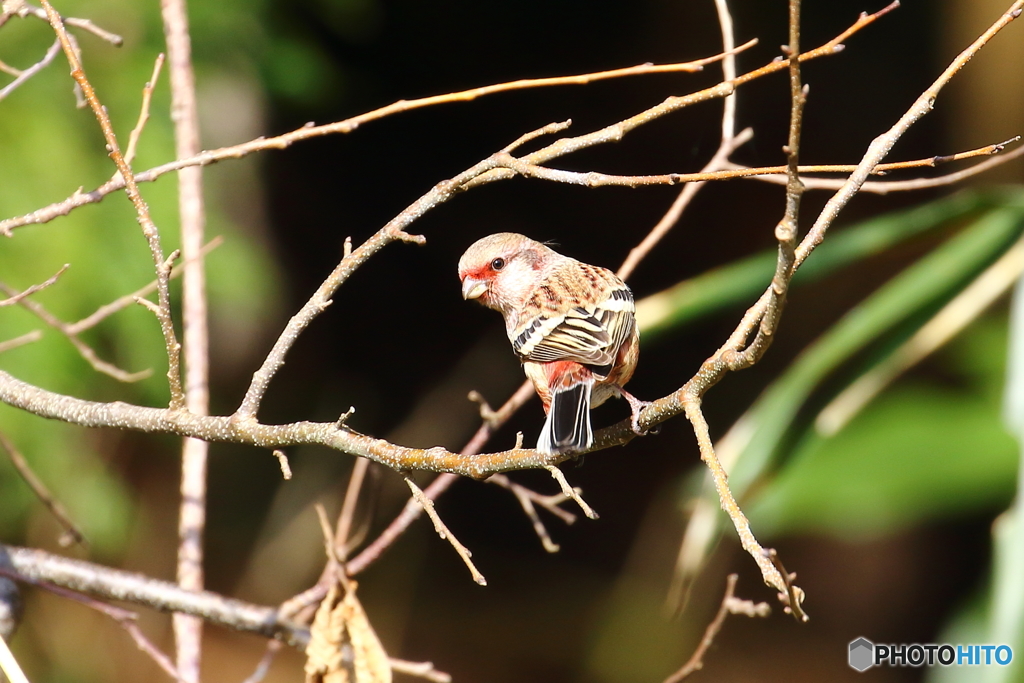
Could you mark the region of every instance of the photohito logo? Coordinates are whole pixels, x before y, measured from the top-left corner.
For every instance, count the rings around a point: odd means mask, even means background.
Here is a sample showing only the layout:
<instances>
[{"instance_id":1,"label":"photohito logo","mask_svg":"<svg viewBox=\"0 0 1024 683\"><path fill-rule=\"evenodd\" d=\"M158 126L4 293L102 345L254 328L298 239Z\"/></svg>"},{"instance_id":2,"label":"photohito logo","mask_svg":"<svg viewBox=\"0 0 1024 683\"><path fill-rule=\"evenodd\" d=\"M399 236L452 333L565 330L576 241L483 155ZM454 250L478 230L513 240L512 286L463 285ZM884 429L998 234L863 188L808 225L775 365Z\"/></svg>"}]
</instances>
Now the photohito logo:
<instances>
[{"instance_id":1,"label":"photohito logo","mask_svg":"<svg viewBox=\"0 0 1024 683\"><path fill-rule=\"evenodd\" d=\"M1008 645L976 644L965 645L961 644L875 644L865 638L861 637L849 643L848 661L851 668L862 672L874 666L910 666L914 667L939 665L946 666L1006 666L1013 660L1012 648Z\"/></svg>"}]
</instances>

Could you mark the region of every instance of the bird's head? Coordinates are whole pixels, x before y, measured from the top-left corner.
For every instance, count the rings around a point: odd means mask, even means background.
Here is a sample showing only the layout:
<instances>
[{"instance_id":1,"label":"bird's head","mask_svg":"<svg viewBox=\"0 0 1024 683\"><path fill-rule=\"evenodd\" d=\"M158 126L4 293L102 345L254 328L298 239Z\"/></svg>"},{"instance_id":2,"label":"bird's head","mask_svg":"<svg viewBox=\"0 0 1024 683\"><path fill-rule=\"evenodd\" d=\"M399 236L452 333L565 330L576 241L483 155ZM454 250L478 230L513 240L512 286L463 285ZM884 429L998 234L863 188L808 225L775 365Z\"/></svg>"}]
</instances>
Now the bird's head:
<instances>
[{"instance_id":1,"label":"bird's head","mask_svg":"<svg viewBox=\"0 0 1024 683\"><path fill-rule=\"evenodd\" d=\"M462 286L462 294L465 299L475 299L486 306L501 311L504 315L522 305L538 282L538 272L557 254L544 245L517 233L498 233L481 239L470 246L460 259L458 270Z\"/></svg>"}]
</instances>

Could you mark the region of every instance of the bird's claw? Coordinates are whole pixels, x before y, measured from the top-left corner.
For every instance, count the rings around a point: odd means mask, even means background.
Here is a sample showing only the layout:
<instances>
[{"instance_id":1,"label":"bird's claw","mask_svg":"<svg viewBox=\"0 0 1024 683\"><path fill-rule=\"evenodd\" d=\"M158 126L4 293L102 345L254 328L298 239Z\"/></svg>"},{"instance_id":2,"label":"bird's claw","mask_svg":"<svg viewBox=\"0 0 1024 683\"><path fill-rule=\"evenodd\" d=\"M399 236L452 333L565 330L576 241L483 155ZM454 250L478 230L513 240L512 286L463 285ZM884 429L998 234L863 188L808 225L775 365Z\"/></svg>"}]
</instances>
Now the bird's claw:
<instances>
[{"instance_id":1,"label":"bird's claw","mask_svg":"<svg viewBox=\"0 0 1024 683\"><path fill-rule=\"evenodd\" d=\"M642 412L647 408L651 406L652 402L640 400L620 387L616 387L618 394L629 403L631 410L631 427L633 432L638 436L644 436L648 434L650 430L640 428L639 421Z\"/></svg>"},{"instance_id":2,"label":"bird's claw","mask_svg":"<svg viewBox=\"0 0 1024 683\"><path fill-rule=\"evenodd\" d=\"M645 401L641 401L634 399L635 403L631 401L630 403L632 411L631 422L632 431L638 436L645 436L652 430L640 428L639 419L642 412L644 410L652 404L652 402Z\"/></svg>"}]
</instances>

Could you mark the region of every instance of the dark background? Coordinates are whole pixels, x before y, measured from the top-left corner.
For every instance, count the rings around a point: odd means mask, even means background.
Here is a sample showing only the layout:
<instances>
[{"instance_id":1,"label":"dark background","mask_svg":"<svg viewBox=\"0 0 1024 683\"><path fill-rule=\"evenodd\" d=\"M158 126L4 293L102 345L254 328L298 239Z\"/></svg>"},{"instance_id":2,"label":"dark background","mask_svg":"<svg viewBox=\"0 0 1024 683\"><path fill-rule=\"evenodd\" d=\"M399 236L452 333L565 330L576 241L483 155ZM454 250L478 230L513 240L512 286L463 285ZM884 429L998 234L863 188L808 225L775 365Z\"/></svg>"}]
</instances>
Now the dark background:
<instances>
[{"instance_id":1,"label":"dark background","mask_svg":"<svg viewBox=\"0 0 1024 683\"><path fill-rule=\"evenodd\" d=\"M808 625L787 617L730 530L714 550L681 615L664 605L690 503L703 471L690 425L680 416L655 434L564 466L565 474L602 517L569 525L540 512L561 552L546 554L512 494L494 486L462 479L437 503L439 512L489 581L476 586L452 549L421 519L358 579L360 599L390 655L435 664L459 683L659 682L687 660L721 599L727 573L739 572L739 596L772 604L770 620L731 617L693 680L923 680L924 670L896 669L857 674L846 665L846 645L860 635L881 643L931 642L980 588L989 569L991 522L1010 502L1002 490L981 510L853 539L835 532L758 538L776 549L807 593ZM721 39L712 0L433 2L378 0L227 1L189 5L206 149L347 118L391 103L501 82L702 58L719 52ZM584 188L519 178L474 189L431 211L411 227L427 245L392 244L358 269L292 349L261 406L262 421L333 420L354 405L351 428L409 446L461 448L480 423L471 388L498 407L524 380L497 313L461 299L455 264L472 241L498 231L519 231L589 263L616 269L666 211L680 188ZM711 65L703 73L656 75L498 94L395 115L355 130L208 167L205 173L212 234L226 234L225 246L211 255L212 412L230 414L281 328L337 264L347 235L358 245L432 187L542 125L572 118L571 136L599 129L664 101L718 83L721 68ZM208 589L262 604L277 604L313 584L323 565L323 548L313 504L337 516L353 460L322 448L288 449L295 478L284 483L276 460L260 449L211 446L207 576ZM803 66L810 89L801 152L804 163L856 163L871 140L891 126L958 52L997 17L1009 0L911 1L846 41L846 50ZM5 542L41 547L167 579L174 576L179 440L79 429L82 449L60 457L93 460L119 488L117 501L76 470L42 472L68 506L95 528L124 498L123 513L91 549L57 550L55 524L30 495L3 501ZM709 184L628 281L639 299L713 268L774 247L773 231L785 207L782 188L750 179ZM713 437L720 437L802 350L868 294L950 234L924 236L791 293L778 338L761 364L723 380L708 396L706 411ZM1011 26L939 97L938 106L899 142L889 159L925 158L1004 140L1024 130L1020 26ZM33 681L146 680L163 676L111 621L39 591L29 591L29 616L13 646ZM713 101L668 115L613 143L557 159L554 168L626 174L697 172L719 145L722 103ZM84 40L87 67L121 131L135 120L139 90L164 42L156 5L110 0L103 7L69 0L67 10L127 36L122 52ZM681 386L730 333L751 299L709 318L645 339L630 392L648 400ZM99 378L77 358L78 385L39 384L85 397L164 405L163 352L151 318L142 311L135 337L92 336L103 356L158 370L140 393ZM781 71L739 89L737 130L753 126L755 138L732 156L750 166L783 164L789 112L788 79ZM111 174L93 119L84 111L67 130L86 141L61 151L95 156L95 167L63 177L64 164L20 162L19 168L45 167L46 199L0 192L4 217L32 210ZM787 40L785 1L733 0L736 42L761 41L738 57L740 73L769 63ZM263 654L264 640L207 627L203 680L243 681ZM362 496L355 534L373 540L403 507L409 493L398 475L374 466ZM803 12L803 49L823 44L882 3L806 0ZM130 206L111 198L70 218L103 224L136 249L139 285L153 276ZM908 194L857 196L834 228L951 193L953 188ZM172 157L165 82L161 83L137 168L155 166ZM490 441L489 450L510 448L519 430L532 445L544 418L537 401L528 404ZM176 201L171 177L143 188L168 245L173 244ZM246 280L269 285L232 304L258 321L245 328L219 303L224 279ZM265 680L299 681L303 655L286 649ZM55 235L84 235L103 245L97 282L109 276L106 234L84 222ZM143 630L170 652L169 617L142 612ZM241 243L267 258L233 261L249 271L218 270L216 259ZM964 380L941 361L929 360L913 375L953 385ZM595 427L610 425L629 414L625 403L613 400L594 413ZM829 195L811 191L804 197L801 226L806 230ZM511 477L539 491L558 491L547 473L521 472ZM66 72L52 67L31 85L52 77L68 112L72 106ZM1024 181L1020 160L976 182ZM30 443L24 450L38 463L65 462ZM0 143L34 129L32 121L0 130ZM26 108L26 121L51 105L56 96ZM19 245L53 226L19 232ZM41 30L40 54L53 37Z\"/></svg>"},{"instance_id":2,"label":"dark background","mask_svg":"<svg viewBox=\"0 0 1024 683\"><path fill-rule=\"evenodd\" d=\"M612 647L596 635L624 580L645 581L652 605L635 605L634 640L616 641L637 680L649 680L643 660L683 662L719 599L726 572L738 571L741 595L771 602L777 613L767 622L733 618L706 660L708 680L838 680L857 676L845 664L845 643L864 633L879 642L932 641L951 612L974 588L985 567L991 515L932 526L876 541L851 543L825 538L772 539L808 593L812 623L801 626L782 614L751 563L727 533L680 622L656 608L668 584L682 522L674 494L700 461L688 426L681 418L625 448L595 454L566 472L603 517L567 528L545 517L562 551L546 556L511 496L490 486L462 481L441 501L440 512L490 580L486 590L473 585L451 549L421 521L364 579L364 599L389 648L407 659L430 659L462 681L634 680L595 670L595 649ZM517 179L478 189L437 208L412 227L427 237L427 246L392 245L359 271L336 296L334 306L302 337L271 389L263 414L273 421L332 418L355 404L354 428L417 446L460 447L475 428L473 405L458 396L475 387L497 406L521 380L497 315L461 300L454 266L467 245L490 232L515 231L557 243L566 254L614 269L667 209L677 188L590 189ZM720 41L712 2L658 2L376 3L341 23L323 2L296 2L277 7L276 30L314 45L329 61L335 90L271 101L272 132L339 119L389 103L514 79L590 72L642 63L688 60L718 52ZM368 124L356 132L299 145L265 163L274 249L288 278L288 311L296 310L336 262L345 236L364 239L431 187L535 128L571 117L573 135L603 127L672 96L715 84L721 72L713 65L705 73L650 76L504 94L417 111ZM939 43L938 14L930 3L911 3L848 40L845 52L804 66L810 88L802 153L805 163L855 163L871 139L893 124L953 53ZM705 187L677 227L637 270L630 283L638 297L769 246L784 200L780 188L748 180ZM794 293L779 337L763 366L729 379L713 391L707 410L714 434L720 434L782 366L849 307L928 244L833 276L823 287ZM718 145L721 103L712 101L649 124L622 140L554 161L557 168L633 174L697 171ZM678 387L731 330L743 308L645 344L631 391L641 397L661 396ZM733 159L752 165L782 164L788 113L787 77L781 72L739 89L738 129L752 125L757 135ZM771 60L786 41L785 3L735 2L737 43L756 36L761 43L738 58L741 72ZM846 2L805 3L803 49L825 42L875 5ZM907 159L952 152L945 127L951 114L940 107L900 142L892 158ZM371 536L391 518L405 494L395 475L378 472ZM858 197L839 224L936 196ZM534 402L491 441L494 449L510 447L518 429L533 440L543 415ZM321 452L296 455L297 468L314 459L324 486L340 491L348 464ZM408 417L439 399L438 384L453 398L440 414ZM919 670L872 672L877 680L918 680ZM808 193L803 214L809 224L828 194ZM213 580L227 590L237 565L214 567ZM598 426L624 417L624 404L598 411ZM214 461L214 484L233 475L228 458ZM552 491L548 477L526 472L515 479Z\"/></svg>"}]
</instances>

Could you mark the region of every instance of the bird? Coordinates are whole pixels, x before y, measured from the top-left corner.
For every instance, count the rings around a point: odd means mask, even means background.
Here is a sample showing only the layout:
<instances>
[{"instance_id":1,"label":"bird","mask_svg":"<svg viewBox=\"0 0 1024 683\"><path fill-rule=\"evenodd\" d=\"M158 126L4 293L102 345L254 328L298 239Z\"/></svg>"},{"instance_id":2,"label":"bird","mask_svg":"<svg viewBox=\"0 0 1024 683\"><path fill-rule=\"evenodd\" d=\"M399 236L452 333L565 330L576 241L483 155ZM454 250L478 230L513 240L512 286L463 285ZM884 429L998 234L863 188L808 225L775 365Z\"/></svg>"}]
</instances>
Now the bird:
<instances>
[{"instance_id":1,"label":"bird","mask_svg":"<svg viewBox=\"0 0 1024 683\"><path fill-rule=\"evenodd\" d=\"M639 337L632 291L613 271L564 256L542 243L518 233L496 233L474 242L459 259L458 270L464 300L474 300L503 314L509 340L543 404L546 419L535 449L549 455L585 451L594 444L590 411L617 394L630 403L633 430L640 435L639 414L649 403L638 400L622 388L633 375L638 359Z\"/></svg>"}]
</instances>

